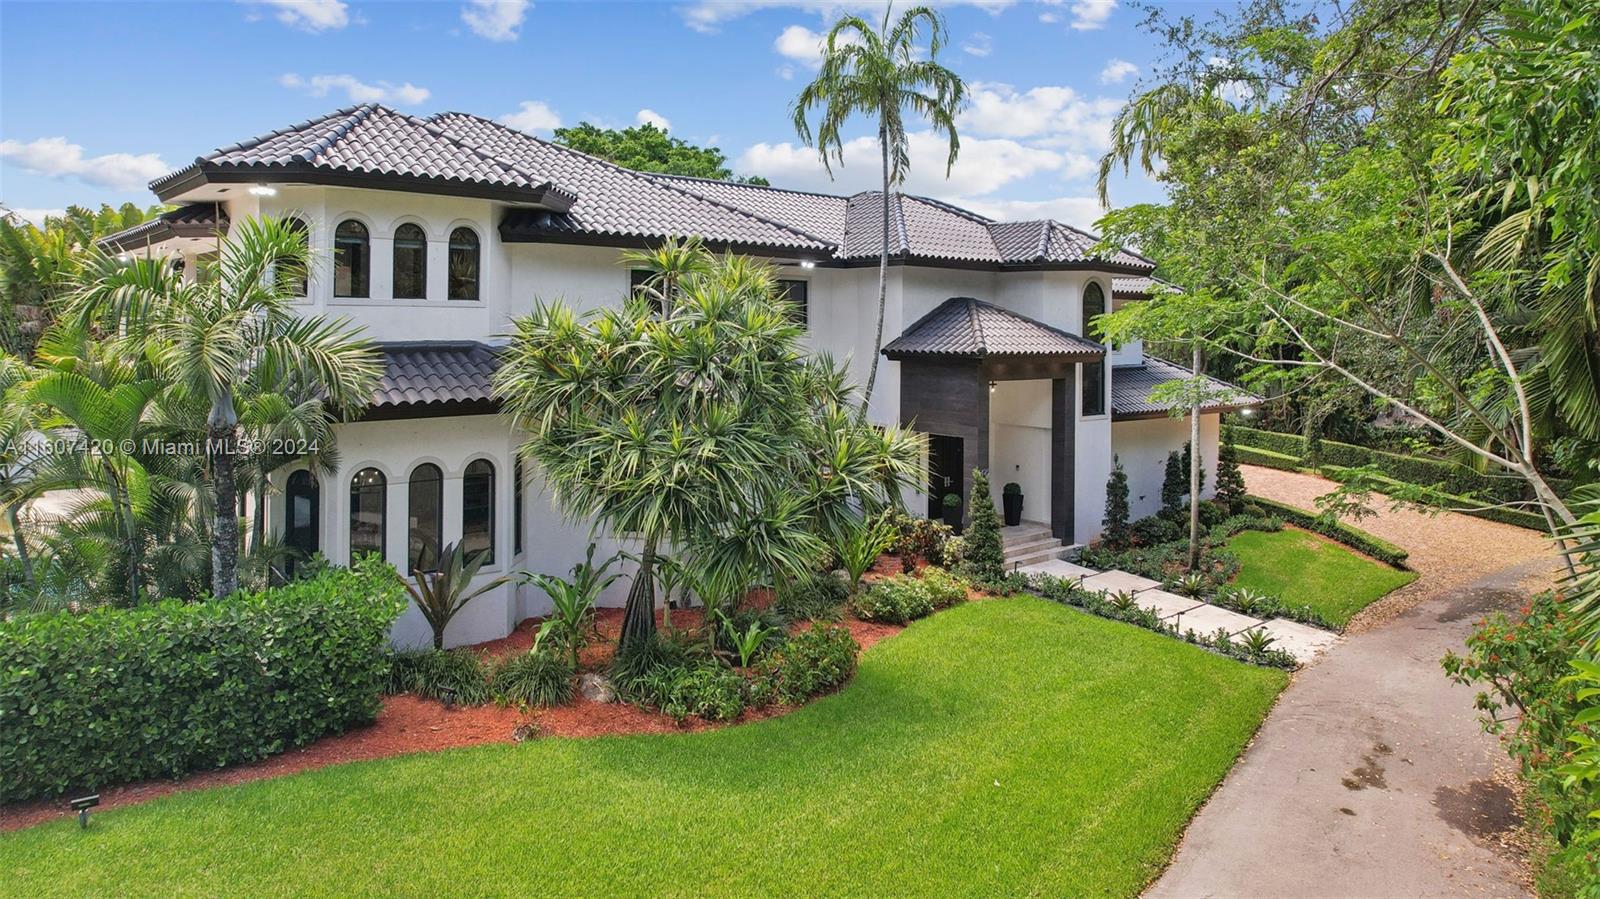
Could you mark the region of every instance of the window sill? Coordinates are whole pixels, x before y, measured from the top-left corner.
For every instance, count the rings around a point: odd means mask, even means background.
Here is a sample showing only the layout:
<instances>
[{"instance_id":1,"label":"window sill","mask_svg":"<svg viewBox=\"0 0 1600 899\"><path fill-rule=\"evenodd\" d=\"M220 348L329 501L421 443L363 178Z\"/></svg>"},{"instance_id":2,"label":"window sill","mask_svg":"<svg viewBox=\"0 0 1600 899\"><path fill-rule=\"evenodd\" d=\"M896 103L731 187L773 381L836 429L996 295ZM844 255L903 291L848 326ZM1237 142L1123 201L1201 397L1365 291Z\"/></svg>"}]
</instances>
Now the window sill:
<instances>
[{"instance_id":1,"label":"window sill","mask_svg":"<svg viewBox=\"0 0 1600 899\"><path fill-rule=\"evenodd\" d=\"M329 300L329 306L370 306L388 308L484 308L487 304L481 300L472 301L464 300L419 300L356 298L339 297Z\"/></svg>"}]
</instances>

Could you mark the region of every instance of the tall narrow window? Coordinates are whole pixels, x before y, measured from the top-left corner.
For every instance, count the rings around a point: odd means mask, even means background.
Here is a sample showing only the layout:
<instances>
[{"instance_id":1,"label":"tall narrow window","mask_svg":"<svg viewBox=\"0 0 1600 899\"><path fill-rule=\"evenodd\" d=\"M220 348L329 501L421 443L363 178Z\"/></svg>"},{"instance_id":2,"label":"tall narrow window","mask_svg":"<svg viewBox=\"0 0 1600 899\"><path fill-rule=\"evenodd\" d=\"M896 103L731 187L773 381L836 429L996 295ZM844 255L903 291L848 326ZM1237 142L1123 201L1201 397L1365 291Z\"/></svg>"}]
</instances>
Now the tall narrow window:
<instances>
[{"instance_id":1,"label":"tall narrow window","mask_svg":"<svg viewBox=\"0 0 1600 899\"><path fill-rule=\"evenodd\" d=\"M275 273L280 290L292 296L303 297L308 296L308 270L302 269L296 272L281 269ZM307 257L304 264L309 267L309 229L306 223L298 218L289 218L286 226L295 233L307 248Z\"/></svg>"},{"instance_id":2,"label":"tall narrow window","mask_svg":"<svg viewBox=\"0 0 1600 899\"><path fill-rule=\"evenodd\" d=\"M652 282L656 276L652 271L641 269L632 269L629 273L629 284L630 296L643 298L649 303L652 309L657 315L661 314L663 308L660 296Z\"/></svg>"},{"instance_id":3,"label":"tall narrow window","mask_svg":"<svg viewBox=\"0 0 1600 899\"><path fill-rule=\"evenodd\" d=\"M479 299L479 242L476 232L466 227L458 227L452 231L449 242L448 265L448 300L474 301Z\"/></svg>"},{"instance_id":4,"label":"tall narrow window","mask_svg":"<svg viewBox=\"0 0 1600 899\"><path fill-rule=\"evenodd\" d=\"M386 479L382 472L370 467L357 472L351 483L350 510L350 554L352 564L363 555L376 553L381 557L385 555L386 521Z\"/></svg>"},{"instance_id":5,"label":"tall narrow window","mask_svg":"<svg viewBox=\"0 0 1600 899\"><path fill-rule=\"evenodd\" d=\"M297 567L319 549L319 522L320 500L318 482L309 471L302 469L294 472L288 477L285 489L285 507L286 517L283 535L285 545L294 551L285 564L286 571L292 578Z\"/></svg>"},{"instance_id":6,"label":"tall narrow window","mask_svg":"<svg viewBox=\"0 0 1600 899\"><path fill-rule=\"evenodd\" d=\"M338 225L334 238L334 297L365 298L369 296L370 243L367 228L356 220L346 220Z\"/></svg>"},{"instance_id":7,"label":"tall narrow window","mask_svg":"<svg viewBox=\"0 0 1600 899\"><path fill-rule=\"evenodd\" d=\"M779 299L786 300L792 304L791 315L796 324L803 328L808 327L808 282L803 280L778 280L777 285L777 295Z\"/></svg>"},{"instance_id":8,"label":"tall narrow window","mask_svg":"<svg viewBox=\"0 0 1600 899\"><path fill-rule=\"evenodd\" d=\"M462 542L464 555L469 557L478 552L485 553L485 565L492 564L494 560L494 510L495 476L493 464L486 460L480 459L472 462L466 467L463 478L462 517L463 521Z\"/></svg>"},{"instance_id":9,"label":"tall narrow window","mask_svg":"<svg viewBox=\"0 0 1600 899\"><path fill-rule=\"evenodd\" d=\"M408 486L408 571L427 571L438 570L443 530L443 481L441 469L430 463L425 463L412 470Z\"/></svg>"},{"instance_id":10,"label":"tall narrow window","mask_svg":"<svg viewBox=\"0 0 1600 899\"><path fill-rule=\"evenodd\" d=\"M1103 356L1099 361L1083 363L1083 374L1081 407L1083 416L1097 416L1105 413L1105 360ZM1094 320L1105 313L1105 299L1103 290L1098 283L1090 281L1085 287L1082 302L1082 328L1085 335L1092 336Z\"/></svg>"},{"instance_id":11,"label":"tall narrow window","mask_svg":"<svg viewBox=\"0 0 1600 899\"><path fill-rule=\"evenodd\" d=\"M416 224L406 223L396 229L393 241L393 296L398 299L422 299L426 297L426 264L427 244L425 232Z\"/></svg>"},{"instance_id":12,"label":"tall narrow window","mask_svg":"<svg viewBox=\"0 0 1600 899\"><path fill-rule=\"evenodd\" d=\"M523 552L524 544L525 513L524 508L524 493L525 471L523 461L519 453L514 462L514 501L513 512L514 534L514 553L519 554Z\"/></svg>"}]
</instances>

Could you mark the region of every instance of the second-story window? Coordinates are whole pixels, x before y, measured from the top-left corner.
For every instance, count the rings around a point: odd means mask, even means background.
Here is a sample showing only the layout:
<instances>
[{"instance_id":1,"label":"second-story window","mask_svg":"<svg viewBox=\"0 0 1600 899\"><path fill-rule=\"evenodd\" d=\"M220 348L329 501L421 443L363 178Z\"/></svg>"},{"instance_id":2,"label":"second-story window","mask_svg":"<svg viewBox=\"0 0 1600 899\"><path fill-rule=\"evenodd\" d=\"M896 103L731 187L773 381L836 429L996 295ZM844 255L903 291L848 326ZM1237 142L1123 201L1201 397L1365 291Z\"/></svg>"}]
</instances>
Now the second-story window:
<instances>
[{"instance_id":1,"label":"second-story window","mask_svg":"<svg viewBox=\"0 0 1600 899\"><path fill-rule=\"evenodd\" d=\"M393 242L393 257L394 297L398 299L422 299L426 297L426 265L427 245L426 236L421 227L408 222L396 229Z\"/></svg>"},{"instance_id":2,"label":"second-story window","mask_svg":"<svg viewBox=\"0 0 1600 899\"><path fill-rule=\"evenodd\" d=\"M279 271L275 273L280 289L291 296L300 297L308 297L308 271L304 269L298 272ZM302 219L295 217L286 220L287 227L304 243L309 245L309 228ZM311 263L308 251L305 263L308 267Z\"/></svg>"},{"instance_id":3,"label":"second-story window","mask_svg":"<svg viewBox=\"0 0 1600 899\"><path fill-rule=\"evenodd\" d=\"M1105 414L1105 360L1103 356L1099 361L1084 363L1081 407L1083 416L1096 416ZM1085 287L1082 302L1082 327L1084 335L1091 335L1093 320L1106 312L1104 291L1097 282L1089 282Z\"/></svg>"},{"instance_id":4,"label":"second-story window","mask_svg":"<svg viewBox=\"0 0 1600 899\"><path fill-rule=\"evenodd\" d=\"M478 235L469 227L457 227L450 235L448 259L448 300L475 301L479 299L479 269L480 256Z\"/></svg>"},{"instance_id":5,"label":"second-story window","mask_svg":"<svg viewBox=\"0 0 1600 899\"><path fill-rule=\"evenodd\" d=\"M792 304L791 314L796 324L803 328L808 327L809 316L808 303L808 282L803 280L778 280L776 294L779 299L786 300Z\"/></svg>"},{"instance_id":6,"label":"second-story window","mask_svg":"<svg viewBox=\"0 0 1600 899\"><path fill-rule=\"evenodd\" d=\"M359 221L347 220L338 225L334 238L334 297L365 298L369 296L370 245L368 229Z\"/></svg>"}]
</instances>

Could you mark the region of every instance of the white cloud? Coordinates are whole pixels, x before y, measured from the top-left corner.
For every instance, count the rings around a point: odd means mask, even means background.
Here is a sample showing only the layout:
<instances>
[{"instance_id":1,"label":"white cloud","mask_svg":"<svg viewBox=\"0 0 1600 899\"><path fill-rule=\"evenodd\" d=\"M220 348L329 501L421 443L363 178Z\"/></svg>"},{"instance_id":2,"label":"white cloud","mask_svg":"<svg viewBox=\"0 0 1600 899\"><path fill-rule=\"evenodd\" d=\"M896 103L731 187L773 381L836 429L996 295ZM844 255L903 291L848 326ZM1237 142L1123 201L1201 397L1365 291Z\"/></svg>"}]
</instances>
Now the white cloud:
<instances>
[{"instance_id":1,"label":"white cloud","mask_svg":"<svg viewBox=\"0 0 1600 899\"><path fill-rule=\"evenodd\" d=\"M970 106L962 114L957 124L964 133L1014 138L1036 138L1048 141L1051 146L1082 150L1099 150L1106 147L1111 121L1123 103L1111 98L1085 98L1072 88L1064 86L1038 86L1021 93L1008 84L977 82L970 87Z\"/></svg>"},{"instance_id":2,"label":"white cloud","mask_svg":"<svg viewBox=\"0 0 1600 899\"><path fill-rule=\"evenodd\" d=\"M1091 196L1063 196L1044 200L1007 200L987 198L947 198L950 202L994 219L1005 221L1031 221L1045 219L1053 219L1094 233L1095 223L1105 212L1097 199Z\"/></svg>"},{"instance_id":3,"label":"white cloud","mask_svg":"<svg viewBox=\"0 0 1600 899\"><path fill-rule=\"evenodd\" d=\"M115 153L85 158L83 147L58 136L38 139L25 144L15 140L0 140L0 158L10 159L26 171L52 178L74 178L91 185L126 191L142 189L152 180L169 172L169 166L155 153L137 154Z\"/></svg>"},{"instance_id":4,"label":"white cloud","mask_svg":"<svg viewBox=\"0 0 1600 899\"><path fill-rule=\"evenodd\" d=\"M36 227L43 228L47 217L60 217L65 215L65 210L57 208L16 208L7 210L15 217L32 224Z\"/></svg>"},{"instance_id":5,"label":"white cloud","mask_svg":"<svg viewBox=\"0 0 1600 899\"><path fill-rule=\"evenodd\" d=\"M688 27L703 33L715 33L723 24L762 9L790 8L817 14L825 20L832 20L838 13L846 11L872 14L880 18L885 4L879 0L695 0L678 8ZM1015 0L938 0L928 5L939 6L973 6L995 15L1014 4Z\"/></svg>"},{"instance_id":6,"label":"white cloud","mask_svg":"<svg viewBox=\"0 0 1600 899\"><path fill-rule=\"evenodd\" d=\"M279 85L289 89L302 90L315 97L321 97L335 91L343 92L353 103L382 103L391 102L404 105L420 104L428 99L431 93L428 89L416 86L408 82L398 85L385 81L366 83L349 74L319 74L305 78L295 73L286 73L278 78Z\"/></svg>"},{"instance_id":7,"label":"white cloud","mask_svg":"<svg viewBox=\"0 0 1600 899\"><path fill-rule=\"evenodd\" d=\"M503 42L517 40L529 6L528 0L469 0L461 10L461 19L476 35L492 41Z\"/></svg>"},{"instance_id":8,"label":"white cloud","mask_svg":"<svg viewBox=\"0 0 1600 899\"><path fill-rule=\"evenodd\" d=\"M1140 71L1140 67L1130 62L1112 57L1101 71L1099 76L1102 84L1122 83L1128 76L1137 75Z\"/></svg>"},{"instance_id":9,"label":"white cloud","mask_svg":"<svg viewBox=\"0 0 1600 899\"><path fill-rule=\"evenodd\" d=\"M1082 30L1094 30L1102 28L1112 12L1118 5L1117 0L1077 0L1070 6L1074 17L1070 24L1073 29Z\"/></svg>"},{"instance_id":10,"label":"white cloud","mask_svg":"<svg viewBox=\"0 0 1600 899\"><path fill-rule=\"evenodd\" d=\"M1044 172L1070 173L1080 167L1071 155L1027 146L1011 140L963 138L959 157L947 180L944 166L947 150L945 139L929 130L909 134L912 166L904 189L910 193L938 196L985 195L1013 182ZM774 144L758 143L743 151L733 169L760 175L786 187L848 193L879 188L881 182L880 157L875 137L862 136L844 143L844 165L833 164L834 177L830 180L815 149L788 142Z\"/></svg>"},{"instance_id":11,"label":"white cloud","mask_svg":"<svg viewBox=\"0 0 1600 899\"><path fill-rule=\"evenodd\" d=\"M314 33L345 28L350 22L348 8L344 0L259 0L264 4L275 9L277 20L286 25Z\"/></svg>"},{"instance_id":12,"label":"white cloud","mask_svg":"<svg viewBox=\"0 0 1600 899\"><path fill-rule=\"evenodd\" d=\"M642 108L636 115L636 123L640 125L653 125L664 132L670 130L671 124L667 118L648 108Z\"/></svg>"},{"instance_id":13,"label":"white cloud","mask_svg":"<svg viewBox=\"0 0 1600 899\"><path fill-rule=\"evenodd\" d=\"M826 35L820 32L814 32L801 25L790 25L783 30L775 40L773 45L776 52L788 59L811 68L816 68L820 66L823 54Z\"/></svg>"},{"instance_id":14,"label":"white cloud","mask_svg":"<svg viewBox=\"0 0 1600 899\"><path fill-rule=\"evenodd\" d=\"M1056 13L1050 12L1045 12L1040 14L1038 18L1041 23L1046 24L1056 24L1060 22L1060 17Z\"/></svg>"},{"instance_id":15,"label":"white cloud","mask_svg":"<svg viewBox=\"0 0 1600 899\"><path fill-rule=\"evenodd\" d=\"M522 101L518 111L500 116L498 122L527 133L548 132L561 126L561 118L544 101Z\"/></svg>"},{"instance_id":16,"label":"white cloud","mask_svg":"<svg viewBox=\"0 0 1600 899\"><path fill-rule=\"evenodd\" d=\"M992 37L982 31L973 33L971 37L960 46L963 51L973 56L988 57L992 51Z\"/></svg>"}]
</instances>

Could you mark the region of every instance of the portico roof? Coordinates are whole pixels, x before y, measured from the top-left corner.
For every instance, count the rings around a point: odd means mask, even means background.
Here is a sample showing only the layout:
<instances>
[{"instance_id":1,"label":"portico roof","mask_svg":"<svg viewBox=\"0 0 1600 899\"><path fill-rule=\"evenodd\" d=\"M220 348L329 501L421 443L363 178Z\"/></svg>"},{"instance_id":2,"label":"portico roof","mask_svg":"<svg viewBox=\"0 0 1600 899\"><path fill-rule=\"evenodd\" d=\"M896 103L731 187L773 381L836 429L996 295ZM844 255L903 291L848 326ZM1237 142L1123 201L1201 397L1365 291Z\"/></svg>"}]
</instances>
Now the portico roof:
<instances>
[{"instance_id":1,"label":"portico roof","mask_svg":"<svg viewBox=\"0 0 1600 899\"><path fill-rule=\"evenodd\" d=\"M147 248L173 240L211 240L228 230L228 216L219 204L206 202L189 204L160 214L140 224L98 239L97 244L105 251L115 253Z\"/></svg>"},{"instance_id":2,"label":"portico roof","mask_svg":"<svg viewBox=\"0 0 1600 899\"><path fill-rule=\"evenodd\" d=\"M1142 364L1113 367L1111 405L1114 420L1124 420L1167 417L1175 406L1169 401L1154 401L1150 395L1160 385L1193 377L1190 370L1158 358L1146 356ZM1200 407L1203 414L1228 412L1260 404L1263 398L1226 382L1206 376L1212 396Z\"/></svg>"},{"instance_id":3,"label":"portico roof","mask_svg":"<svg viewBox=\"0 0 1600 899\"><path fill-rule=\"evenodd\" d=\"M948 300L910 326L883 349L884 356L896 360L937 357L979 359L998 356L1041 357L1081 360L1091 360L1103 357L1105 350L1100 344L990 303L969 297L956 297Z\"/></svg>"}]
</instances>

